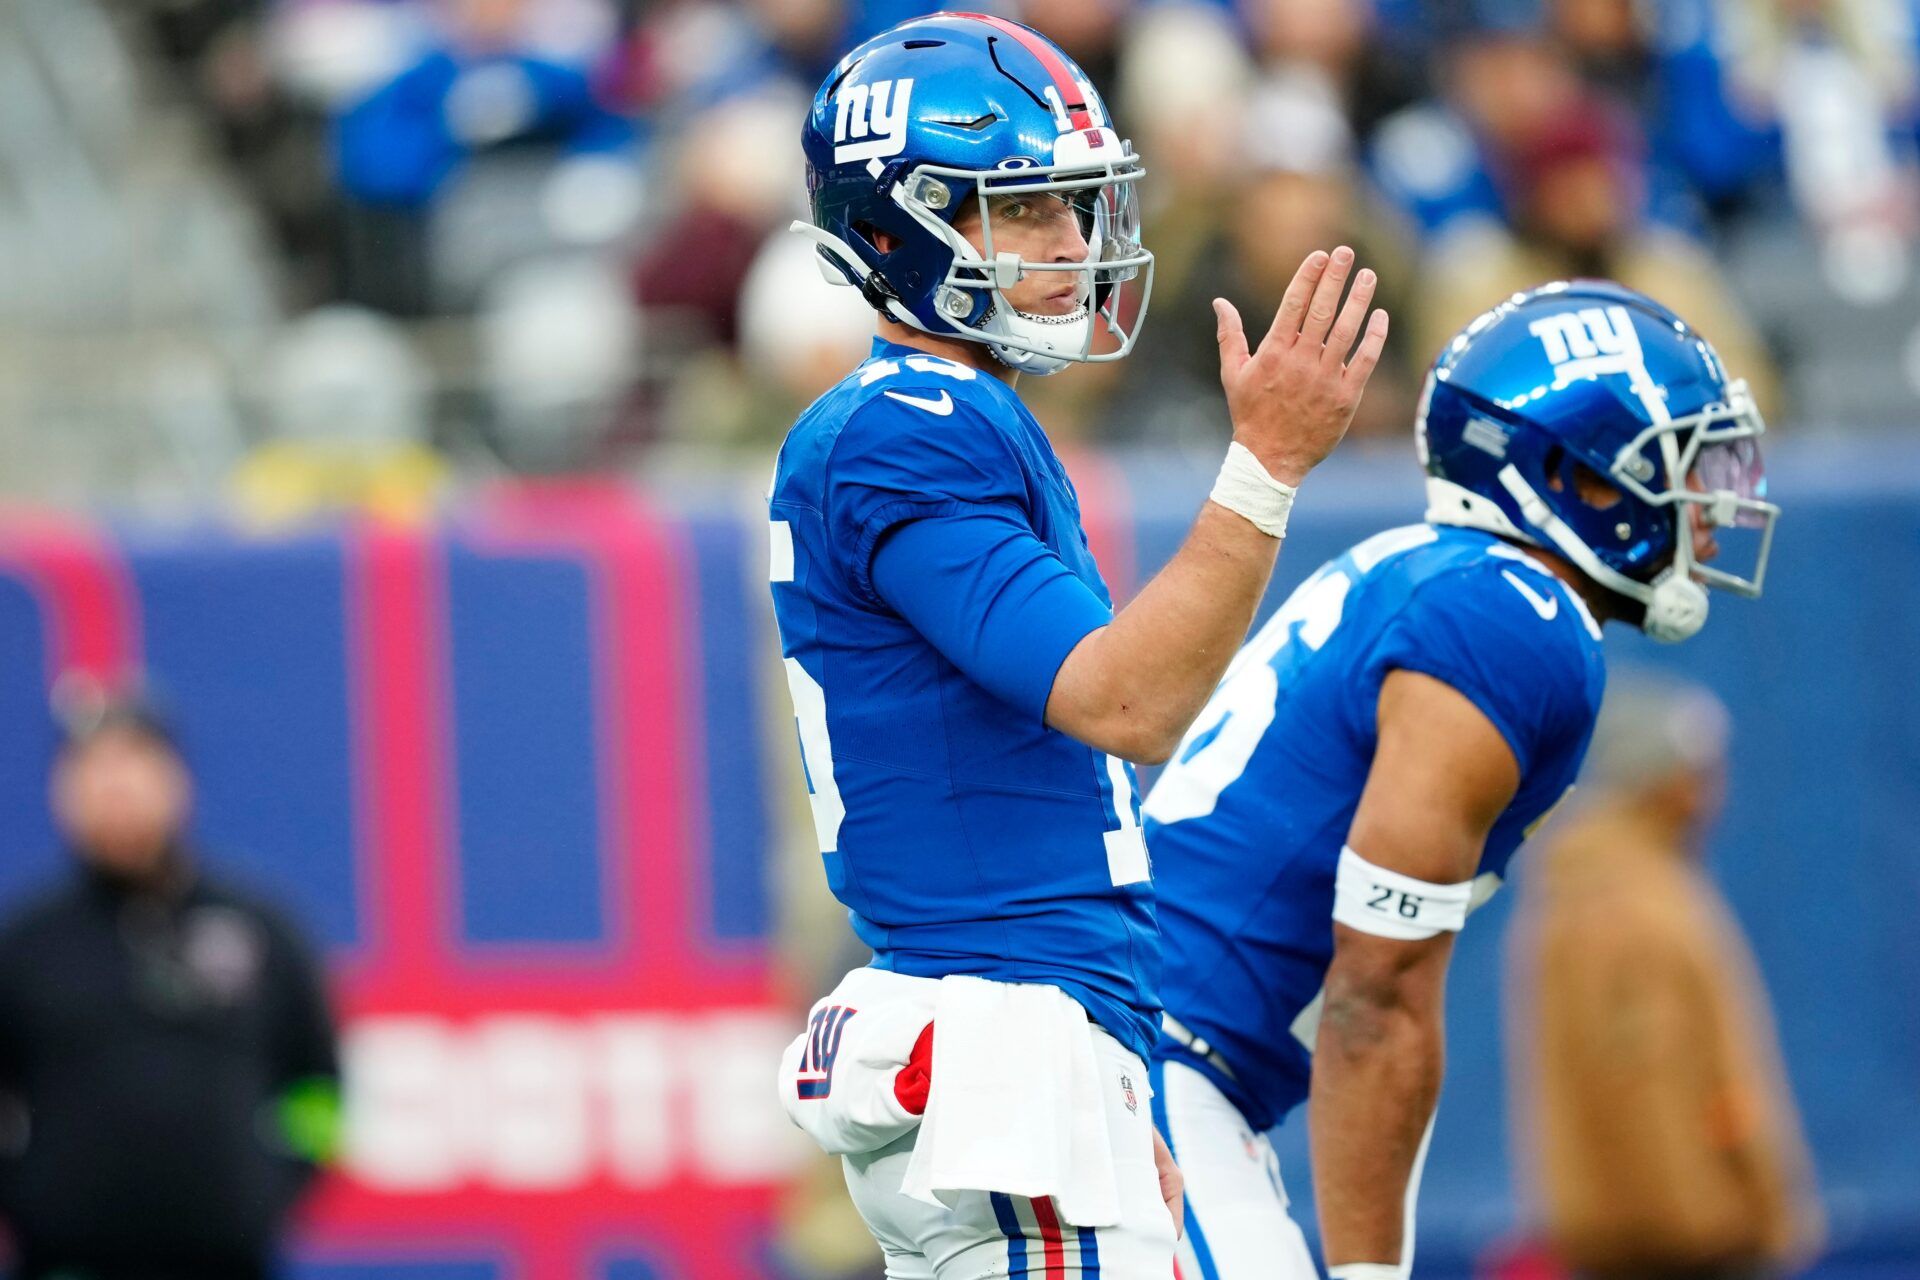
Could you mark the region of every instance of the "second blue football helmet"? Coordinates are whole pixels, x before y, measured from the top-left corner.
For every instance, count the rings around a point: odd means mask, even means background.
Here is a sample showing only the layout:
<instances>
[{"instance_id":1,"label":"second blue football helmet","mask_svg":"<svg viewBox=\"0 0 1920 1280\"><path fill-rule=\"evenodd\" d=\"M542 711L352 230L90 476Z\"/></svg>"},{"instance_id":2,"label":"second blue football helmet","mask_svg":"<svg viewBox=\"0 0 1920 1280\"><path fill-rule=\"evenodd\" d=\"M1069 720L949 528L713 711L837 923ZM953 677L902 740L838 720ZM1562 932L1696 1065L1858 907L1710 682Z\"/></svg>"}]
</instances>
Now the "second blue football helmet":
<instances>
[{"instance_id":1,"label":"second blue football helmet","mask_svg":"<svg viewBox=\"0 0 1920 1280\"><path fill-rule=\"evenodd\" d=\"M1676 641L1694 635L1707 620L1709 584L1751 597L1760 595L1778 507L1768 501L1759 448L1765 425L1743 382L1729 380L1714 349L1675 314L1646 296L1607 281L1557 282L1513 297L1474 320L1442 351L1427 380L1418 417L1418 448L1428 475L1430 521L1479 527L1559 553L1599 585L1642 606L1641 628L1657 640ZM1757 553L1747 577L1695 561L1692 520L1712 529L1741 527L1757 531ZM1583 496L1582 467L1608 486L1602 503Z\"/></svg>"},{"instance_id":2,"label":"second blue football helmet","mask_svg":"<svg viewBox=\"0 0 1920 1280\"><path fill-rule=\"evenodd\" d=\"M878 312L919 330L986 343L1008 366L1031 373L1052 373L1069 363L1119 359L1130 351L1145 313L1153 257L1142 246L1135 185L1146 172L1129 144L1115 135L1100 97L1077 66L1050 41L1020 24L985 15L952 13L911 20L869 40L843 58L819 89L803 132L813 219L792 226L816 242L829 276L857 286ZM1033 262L993 248L989 197L1056 194L1076 212L1091 252L1081 262ZM1012 308L1003 291L1030 272L1077 274L1080 305L1066 316L1034 315ZM985 251L954 230L955 216L978 201ZM1121 316L1119 285L1145 273L1130 323ZM1116 337L1114 349L1095 352L1096 318Z\"/></svg>"}]
</instances>

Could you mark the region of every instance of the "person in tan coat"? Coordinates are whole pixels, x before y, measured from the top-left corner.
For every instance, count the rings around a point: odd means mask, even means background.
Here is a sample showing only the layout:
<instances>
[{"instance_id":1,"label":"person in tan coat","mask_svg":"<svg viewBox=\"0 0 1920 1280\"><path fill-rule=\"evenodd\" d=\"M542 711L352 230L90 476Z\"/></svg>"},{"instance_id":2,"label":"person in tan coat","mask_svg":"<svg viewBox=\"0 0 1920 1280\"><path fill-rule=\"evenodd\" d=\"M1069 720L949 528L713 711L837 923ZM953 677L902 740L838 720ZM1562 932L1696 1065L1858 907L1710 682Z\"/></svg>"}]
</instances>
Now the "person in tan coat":
<instances>
[{"instance_id":1,"label":"person in tan coat","mask_svg":"<svg viewBox=\"0 0 1920 1280\"><path fill-rule=\"evenodd\" d=\"M1820 1216L1796 1110L1786 1086L1767 1000L1741 927L1700 864L1703 841L1721 806L1727 728L1725 708L1703 688L1648 677L1618 681L1599 719L1583 785L1590 797L1551 836L1529 875L1509 951L1518 1164L1538 1197L1539 1226L1551 1251L1575 1273L1593 1278L1743 1277L1771 1275L1811 1256L1821 1235Z\"/></svg>"}]
</instances>

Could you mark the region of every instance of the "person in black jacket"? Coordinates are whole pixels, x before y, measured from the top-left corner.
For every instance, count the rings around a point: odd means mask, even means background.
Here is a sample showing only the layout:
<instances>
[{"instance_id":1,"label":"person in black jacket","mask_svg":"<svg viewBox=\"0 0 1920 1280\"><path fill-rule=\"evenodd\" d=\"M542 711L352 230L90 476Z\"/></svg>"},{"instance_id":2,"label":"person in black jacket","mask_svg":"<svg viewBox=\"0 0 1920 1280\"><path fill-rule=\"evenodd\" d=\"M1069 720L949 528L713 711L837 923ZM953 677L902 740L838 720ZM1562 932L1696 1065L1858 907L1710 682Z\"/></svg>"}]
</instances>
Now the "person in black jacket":
<instances>
[{"instance_id":1,"label":"person in black jacket","mask_svg":"<svg viewBox=\"0 0 1920 1280\"><path fill-rule=\"evenodd\" d=\"M205 872L183 840L193 785L172 733L151 707L131 699L101 699L71 720L51 780L54 815L76 863L73 873L18 910L0 930L0 1220L14 1238L19 1280L251 1280L272 1275L278 1235L290 1210L332 1148L338 1117L336 1038L318 967L297 932L271 910Z\"/></svg>"}]
</instances>

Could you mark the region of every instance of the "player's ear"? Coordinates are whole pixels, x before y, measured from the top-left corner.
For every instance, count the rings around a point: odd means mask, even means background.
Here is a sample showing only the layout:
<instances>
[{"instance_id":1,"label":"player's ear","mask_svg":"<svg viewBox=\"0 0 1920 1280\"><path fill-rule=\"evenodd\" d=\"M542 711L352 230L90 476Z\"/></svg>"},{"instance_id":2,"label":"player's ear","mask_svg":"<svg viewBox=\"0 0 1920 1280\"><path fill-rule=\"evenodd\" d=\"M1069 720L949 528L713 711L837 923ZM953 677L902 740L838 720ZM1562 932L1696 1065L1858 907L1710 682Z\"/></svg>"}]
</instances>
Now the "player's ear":
<instances>
[{"instance_id":1,"label":"player's ear","mask_svg":"<svg viewBox=\"0 0 1920 1280\"><path fill-rule=\"evenodd\" d=\"M1590 468L1582 464L1576 464L1573 470L1573 478L1576 494L1582 502L1598 510L1605 510L1620 502L1623 496L1620 490Z\"/></svg>"}]
</instances>

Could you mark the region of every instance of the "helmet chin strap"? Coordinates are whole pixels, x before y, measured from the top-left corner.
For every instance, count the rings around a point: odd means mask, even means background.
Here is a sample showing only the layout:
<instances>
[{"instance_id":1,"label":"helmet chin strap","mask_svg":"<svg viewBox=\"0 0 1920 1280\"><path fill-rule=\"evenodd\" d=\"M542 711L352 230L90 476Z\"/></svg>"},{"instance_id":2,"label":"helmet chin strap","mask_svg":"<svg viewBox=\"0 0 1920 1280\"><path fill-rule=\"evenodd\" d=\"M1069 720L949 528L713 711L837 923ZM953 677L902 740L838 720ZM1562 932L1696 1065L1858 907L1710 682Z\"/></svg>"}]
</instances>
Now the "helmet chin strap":
<instances>
[{"instance_id":1,"label":"helmet chin strap","mask_svg":"<svg viewBox=\"0 0 1920 1280\"><path fill-rule=\"evenodd\" d=\"M1674 562L1651 583L1641 583L1604 564L1524 479L1512 464L1501 469L1498 478L1518 504L1525 520L1540 532L1584 574L1607 589L1641 603L1644 607L1641 629L1654 640L1667 644L1683 641L1698 633L1707 621L1709 606L1708 590L1691 578L1691 549L1676 535Z\"/></svg>"},{"instance_id":2,"label":"helmet chin strap","mask_svg":"<svg viewBox=\"0 0 1920 1280\"><path fill-rule=\"evenodd\" d=\"M851 279L836 274L825 260L820 261L822 275L832 284L853 284L872 300L868 288L875 274L843 240L808 221L794 220L788 229L812 241L844 269ZM923 332L931 332L896 298L889 296L882 299L887 317Z\"/></svg>"}]
</instances>

